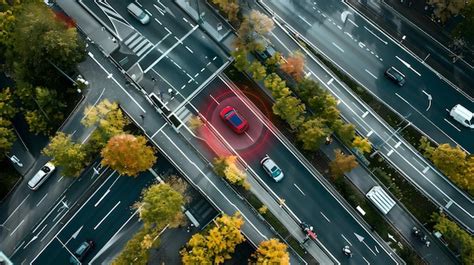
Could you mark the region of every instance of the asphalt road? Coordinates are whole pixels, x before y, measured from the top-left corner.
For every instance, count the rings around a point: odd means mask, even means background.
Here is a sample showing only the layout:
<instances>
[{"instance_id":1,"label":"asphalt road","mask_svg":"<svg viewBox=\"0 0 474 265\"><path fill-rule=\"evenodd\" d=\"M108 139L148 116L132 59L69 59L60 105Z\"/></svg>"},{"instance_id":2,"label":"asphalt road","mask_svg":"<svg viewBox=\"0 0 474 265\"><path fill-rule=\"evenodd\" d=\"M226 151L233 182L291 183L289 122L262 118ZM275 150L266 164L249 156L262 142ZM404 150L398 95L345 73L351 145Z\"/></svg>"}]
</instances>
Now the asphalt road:
<instances>
[{"instance_id":1,"label":"asphalt road","mask_svg":"<svg viewBox=\"0 0 474 265\"><path fill-rule=\"evenodd\" d=\"M327 70L318 63L314 56L307 54L306 71L313 78L325 87L340 100L339 108L343 117L350 122L356 125L358 132L362 135L366 136L385 158L419 189L446 212L470 231L474 230L473 200L467 194L456 187L433 167L408 143L398 134L378 117L369 107L364 104ZM272 44L285 55L301 48L282 30L286 27L277 27L271 36ZM299 25L303 27L301 22L296 23L297 16L285 14L293 7L275 7L273 2L263 2L283 16L296 27ZM368 60L374 62L386 62L376 53L372 54L359 48L353 53L370 54L369 58L362 59L351 56L353 62L363 63ZM328 17L328 21L314 24L316 29L311 29L310 32L333 26ZM399 91L407 87L399 88L381 76L378 82L386 82L386 85ZM409 116L406 122L399 124L398 131L407 125L408 121L415 123L414 114ZM328 36L334 36L338 38L345 38L328 30ZM343 60L352 55L342 56L338 54L334 59ZM342 53L333 45L335 54ZM399 104L403 110L408 109ZM359 72L364 70L359 66ZM288 0L283 3L289 4ZM357 43L354 44L359 47Z\"/></svg>"},{"instance_id":2,"label":"asphalt road","mask_svg":"<svg viewBox=\"0 0 474 265\"><path fill-rule=\"evenodd\" d=\"M284 20L342 69L360 83L403 116L409 116L409 120L421 130L438 143L457 143L469 152L474 152L474 139L472 130L464 128L450 117L448 112L455 104L461 104L469 109L474 110L474 103L463 96L403 48L356 13L341 1L303 1L273 0L264 2ZM406 76L407 83L402 87L393 84L382 75L389 66L394 66ZM428 94L433 98L429 106ZM343 21L344 16L348 17Z\"/></svg>"},{"instance_id":3,"label":"asphalt road","mask_svg":"<svg viewBox=\"0 0 474 265\"><path fill-rule=\"evenodd\" d=\"M315 172L307 167L306 163L301 160L301 155L293 153L291 149L274 134L272 125L267 124L266 120L261 120L261 115L255 115L260 111L250 107L230 90L222 80L216 79L209 84L196 98L192 100L191 105L199 111L215 129L248 165L248 170L256 173L271 189L276 196L284 200L286 204L299 219L313 225L320 241L342 264L363 264L367 263L376 264L388 263L396 264L389 254L371 235L353 216L354 212L350 211L321 184L315 176ZM249 122L249 129L244 135L237 135L220 120L219 111L227 105L234 106ZM286 177L279 183L275 183L264 171L259 162L265 155L269 155L283 170ZM350 245L354 252L354 257L350 259L343 255L341 250L344 245Z\"/></svg>"}]
</instances>

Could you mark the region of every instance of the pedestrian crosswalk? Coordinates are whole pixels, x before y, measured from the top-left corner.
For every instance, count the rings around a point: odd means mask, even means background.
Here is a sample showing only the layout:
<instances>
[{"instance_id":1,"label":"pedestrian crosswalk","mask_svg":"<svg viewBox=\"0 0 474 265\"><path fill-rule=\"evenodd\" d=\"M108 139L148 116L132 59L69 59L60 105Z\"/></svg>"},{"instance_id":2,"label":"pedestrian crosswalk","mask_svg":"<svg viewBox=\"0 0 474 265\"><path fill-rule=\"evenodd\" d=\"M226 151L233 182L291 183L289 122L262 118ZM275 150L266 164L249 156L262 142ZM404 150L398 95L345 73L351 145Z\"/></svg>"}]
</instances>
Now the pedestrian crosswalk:
<instances>
[{"instance_id":1,"label":"pedestrian crosswalk","mask_svg":"<svg viewBox=\"0 0 474 265\"><path fill-rule=\"evenodd\" d=\"M179 119L182 123L186 123L186 121L188 121L192 115L192 113L185 107L183 107L175 112L175 114Z\"/></svg>"},{"instance_id":2,"label":"pedestrian crosswalk","mask_svg":"<svg viewBox=\"0 0 474 265\"><path fill-rule=\"evenodd\" d=\"M154 46L151 42L138 32L135 31L135 32L131 34L125 38L123 43L130 49L139 57L149 50Z\"/></svg>"}]
</instances>

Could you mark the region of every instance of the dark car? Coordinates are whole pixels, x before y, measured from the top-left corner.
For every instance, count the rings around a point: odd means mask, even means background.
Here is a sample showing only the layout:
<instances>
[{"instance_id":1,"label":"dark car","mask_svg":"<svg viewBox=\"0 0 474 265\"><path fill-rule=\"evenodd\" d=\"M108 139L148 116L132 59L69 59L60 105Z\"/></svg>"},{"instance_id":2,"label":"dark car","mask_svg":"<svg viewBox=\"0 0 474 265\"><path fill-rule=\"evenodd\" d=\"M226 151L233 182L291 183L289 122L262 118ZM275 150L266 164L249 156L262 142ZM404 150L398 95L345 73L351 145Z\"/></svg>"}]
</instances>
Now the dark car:
<instances>
[{"instance_id":1,"label":"dark car","mask_svg":"<svg viewBox=\"0 0 474 265\"><path fill-rule=\"evenodd\" d=\"M91 240L89 240L81 243L78 248L73 252L74 256L71 256L69 260L71 264L80 264L80 262L82 262L88 253L93 248L94 244L95 243Z\"/></svg>"},{"instance_id":2,"label":"dark car","mask_svg":"<svg viewBox=\"0 0 474 265\"><path fill-rule=\"evenodd\" d=\"M273 56L276 52L276 51L271 45L267 45L263 51L257 51L256 54L261 60L265 61Z\"/></svg>"},{"instance_id":3,"label":"dark car","mask_svg":"<svg viewBox=\"0 0 474 265\"><path fill-rule=\"evenodd\" d=\"M235 108L230 106L227 106L221 110L220 115L220 116L225 122L235 133L240 134L244 133L248 128L248 122L239 114Z\"/></svg>"},{"instance_id":4,"label":"dark car","mask_svg":"<svg viewBox=\"0 0 474 265\"><path fill-rule=\"evenodd\" d=\"M405 83L405 77L403 73L402 73L394 67L393 66L391 67L385 71L385 76L393 82L400 86L403 86Z\"/></svg>"}]
</instances>

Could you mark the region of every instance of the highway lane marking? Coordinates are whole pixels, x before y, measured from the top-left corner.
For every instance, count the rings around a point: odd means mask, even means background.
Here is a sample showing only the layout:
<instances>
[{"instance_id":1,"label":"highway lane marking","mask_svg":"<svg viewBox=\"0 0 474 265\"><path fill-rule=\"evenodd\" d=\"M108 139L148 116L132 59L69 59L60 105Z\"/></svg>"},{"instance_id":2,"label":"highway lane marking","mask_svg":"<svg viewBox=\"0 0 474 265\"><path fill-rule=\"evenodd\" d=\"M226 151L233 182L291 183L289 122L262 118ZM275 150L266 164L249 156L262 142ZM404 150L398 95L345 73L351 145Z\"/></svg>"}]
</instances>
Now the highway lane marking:
<instances>
[{"instance_id":1,"label":"highway lane marking","mask_svg":"<svg viewBox=\"0 0 474 265\"><path fill-rule=\"evenodd\" d=\"M189 52L193 54L194 52L187 46L184 47L189 51Z\"/></svg>"},{"instance_id":2,"label":"highway lane marking","mask_svg":"<svg viewBox=\"0 0 474 265\"><path fill-rule=\"evenodd\" d=\"M453 127L459 132L461 132L461 130L449 121L445 118L444 117L444 121L445 121Z\"/></svg>"},{"instance_id":3,"label":"highway lane marking","mask_svg":"<svg viewBox=\"0 0 474 265\"><path fill-rule=\"evenodd\" d=\"M354 21L349 18L347 20L356 27L359 27Z\"/></svg>"},{"instance_id":4,"label":"highway lane marking","mask_svg":"<svg viewBox=\"0 0 474 265\"><path fill-rule=\"evenodd\" d=\"M36 205L37 208L43 201L47 196L48 194L47 192L42 198Z\"/></svg>"},{"instance_id":5,"label":"highway lane marking","mask_svg":"<svg viewBox=\"0 0 474 265\"><path fill-rule=\"evenodd\" d=\"M414 69L410 64L397 56L395 56L398 60L404 64L407 68L412 70L414 72L419 76L421 76L421 74ZM401 74L404 76L406 76L402 74L403 73L399 73Z\"/></svg>"},{"instance_id":6,"label":"highway lane marking","mask_svg":"<svg viewBox=\"0 0 474 265\"><path fill-rule=\"evenodd\" d=\"M16 248L15 249L10 257L14 256L19 249L27 242L24 241Z\"/></svg>"},{"instance_id":7,"label":"highway lane marking","mask_svg":"<svg viewBox=\"0 0 474 265\"><path fill-rule=\"evenodd\" d=\"M311 27L312 27L312 23L311 25L305 18L300 15L297 16L304 22Z\"/></svg>"},{"instance_id":8,"label":"highway lane marking","mask_svg":"<svg viewBox=\"0 0 474 265\"><path fill-rule=\"evenodd\" d=\"M101 197L94 205L94 207L97 207L100 203L105 197L105 196L109 194L111 190L109 188Z\"/></svg>"},{"instance_id":9,"label":"highway lane marking","mask_svg":"<svg viewBox=\"0 0 474 265\"><path fill-rule=\"evenodd\" d=\"M132 97L130 93L112 76L112 74L107 71L103 65L98 62L98 61L90 51L88 54L90 58L91 58L95 61L97 65L99 65L106 74L119 86L131 99L144 113L146 113L145 109L138 103L134 97Z\"/></svg>"},{"instance_id":10,"label":"highway lane marking","mask_svg":"<svg viewBox=\"0 0 474 265\"><path fill-rule=\"evenodd\" d=\"M249 135L247 131L245 131L246 136L253 142L255 142L253 138Z\"/></svg>"},{"instance_id":11,"label":"highway lane marking","mask_svg":"<svg viewBox=\"0 0 474 265\"><path fill-rule=\"evenodd\" d=\"M194 27L182 37L179 41L174 44L165 52L151 64L142 72L146 73L151 69L160 61L166 56L177 46L185 39L195 31L199 26L200 25L197 25Z\"/></svg>"},{"instance_id":12,"label":"highway lane marking","mask_svg":"<svg viewBox=\"0 0 474 265\"><path fill-rule=\"evenodd\" d=\"M194 76L195 79L199 74L200 73L196 73Z\"/></svg>"},{"instance_id":13,"label":"highway lane marking","mask_svg":"<svg viewBox=\"0 0 474 265\"><path fill-rule=\"evenodd\" d=\"M365 29L378 39L383 43L386 45L388 44L388 42L384 40L376 34L371 30L365 26L364 27Z\"/></svg>"},{"instance_id":14,"label":"highway lane marking","mask_svg":"<svg viewBox=\"0 0 474 265\"><path fill-rule=\"evenodd\" d=\"M211 95L213 94L208 95L219 105L221 104Z\"/></svg>"},{"instance_id":15,"label":"highway lane marking","mask_svg":"<svg viewBox=\"0 0 474 265\"><path fill-rule=\"evenodd\" d=\"M97 105L103 95L105 91L105 87L104 87L101 92L99 96L96 100L92 106L93 106ZM89 114L92 110L94 108L89 108L85 115L81 118L81 121L85 119ZM76 132L75 130L73 134Z\"/></svg>"},{"instance_id":16,"label":"highway lane marking","mask_svg":"<svg viewBox=\"0 0 474 265\"><path fill-rule=\"evenodd\" d=\"M57 181L58 184L60 181L62 181L63 177L62 175Z\"/></svg>"},{"instance_id":17,"label":"highway lane marking","mask_svg":"<svg viewBox=\"0 0 474 265\"><path fill-rule=\"evenodd\" d=\"M366 136L367 137L368 137L374 133L373 129L372 131L371 129Z\"/></svg>"},{"instance_id":18,"label":"highway lane marking","mask_svg":"<svg viewBox=\"0 0 474 265\"><path fill-rule=\"evenodd\" d=\"M167 84L171 87L176 90L176 88L166 79L154 69L151 70L156 74Z\"/></svg>"},{"instance_id":19,"label":"highway lane marking","mask_svg":"<svg viewBox=\"0 0 474 265\"><path fill-rule=\"evenodd\" d=\"M331 222L329 218L325 215L323 214L325 213L321 212L319 213L330 223Z\"/></svg>"},{"instance_id":20,"label":"highway lane marking","mask_svg":"<svg viewBox=\"0 0 474 265\"><path fill-rule=\"evenodd\" d=\"M92 229L96 230L101 224L112 212L121 202L122 201L118 201L116 205L101 219L101 221Z\"/></svg>"},{"instance_id":21,"label":"highway lane marking","mask_svg":"<svg viewBox=\"0 0 474 265\"><path fill-rule=\"evenodd\" d=\"M206 68L203 68L200 70L201 74L204 70L205 71Z\"/></svg>"},{"instance_id":22,"label":"highway lane marking","mask_svg":"<svg viewBox=\"0 0 474 265\"><path fill-rule=\"evenodd\" d=\"M367 260L363 255L362 258L366 261L368 265L370 265L370 262L368 261Z\"/></svg>"},{"instance_id":23,"label":"highway lane marking","mask_svg":"<svg viewBox=\"0 0 474 265\"><path fill-rule=\"evenodd\" d=\"M334 78L332 78L325 84L330 85L334 80Z\"/></svg>"},{"instance_id":24,"label":"highway lane marking","mask_svg":"<svg viewBox=\"0 0 474 265\"><path fill-rule=\"evenodd\" d=\"M373 77L373 78L378 79L377 76L376 76L367 69L365 69L366 72Z\"/></svg>"},{"instance_id":25,"label":"highway lane marking","mask_svg":"<svg viewBox=\"0 0 474 265\"><path fill-rule=\"evenodd\" d=\"M351 38L352 40L353 38L353 36L348 32L344 32L344 34L345 34Z\"/></svg>"},{"instance_id":26,"label":"highway lane marking","mask_svg":"<svg viewBox=\"0 0 474 265\"><path fill-rule=\"evenodd\" d=\"M161 25L164 25L156 18L154 18L155 21Z\"/></svg>"},{"instance_id":27,"label":"highway lane marking","mask_svg":"<svg viewBox=\"0 0 474 265\"><path fill-rule=\"evenodd\" d=\"M13 215L21 206L28 198L30 195L29 193L22 201L14 210L7 218L2 224L4 225Z\"/></svg>"},{"instance_id":28,"label":"highway lane marking","mask_svg":"<svg viewBox=\"0 0 474 265\"><path fill-rule=\"evenodd\" d=\"M387 156L389 156L395 151L393 149L391 150L387 153Z\"/></svg>"},{"instance_id":29,"label":"highway lane marking","mask_svg":"<svg viewBox=\"0 0 474 265\"><path fill-rule=\"evenodd\" d=\"M343 53L344 53L344 51L341 47L336 44L337 43L332 42L332 45L336 47L337 49Z\"/></svg>"},{"instance_id":30,"label":"highway lane marking","mask_svg":"<svg viewBox=\"0 0 474 265\"><path fill-rule=\"evenodd\" d=\"M143 10L151 17L153 17L152 13L150 12L146 9Z\"/></svg>"},{"instance_id":31,"label":"highway lane marking","mask_svg":"<svg viewBox=\"0 0 474 265\"><path fill-rule=\"evenodd\" d=\"M85 203L81 205L78 211L74 212L71 218L69 218L66 222L60 229L52 239L48 241L48 242L38 253L33 259L30 263L34 263L34 262L41 254L51 243L56 237L74 218L81 210L95 195L102 187L113 175L116 171L114 170L107 178L94 192L86 201ZM41 243L46 237L59 222L56 222L48 232L40 241ZM91 184L94 185L98 179L100 179L99 177ZM101 175L107 171L105 169L101 174ZM44 218L43 221L45 220Z\"/></svg>"},{"instance_id":32,"label":"highway lane marking","mask_svg":"<svg viewBox=\"0 0 474 265\"><path fill-rule=\"evenodd\" d=\"M19 228L24 222L24 219L22 219L22 220L10 234L9 236L10 236L14 235Z\"/></svg>"},{"instance_id":33,"label":"highway lane marking","mask_svg":"<svg viewBox=\"0 0 474 265\"><path fill-rule=\"evenodd\" d=\"M342 236L344 240L351 246L352 246L352 244L341 232L340 236L341 234L341 238Z\"/></svg>"},{"instance_id":34,"label":"highway lane marking","mask_svg":"<svg viewBox=\"0 0 474 265\"><path fill-rule=\"evenodd\" d=\"M136 210L126 221L126 222L122 224L122 225L109 239L105 244L92 259L89 264L94 264L95 259L101 255L110 245L116 241L112 242L111 242L116 236L123 228L138 212L138 210Z\"/></svg>"},{"instance_id":35,"label":"highway lane marking","mask_svg":"<svg viewBox=\"0 0 474 265\"><path fill-rule=\"evenodd\" d=\"M400 141L393 147L398 148L402 143L402 141Z\"/></svg>"},{"instance_id":36,"label":"highway lane marking","mask_svg":"<svg viewBox=\"0 0 474 265\"><path fill-rule=\"evenodd\" d=\"M56 208L57 207L58 207L65 198L67 196L63 196L59 201L48 213L42 220L39 224L38 223L34 229L33 229L32 233L36 233L35 232L49 216L53 213Z\"/></svg>"},{"instance_id":37,"label":"highway lane marking","mask_svg":"<svg viewBox=\"0 0 474 265\"><path fill-rule=\"evenodd\" d=\"M241 216L247 221L245 222L251 225L255 230L258 233L266 240L268 239L265 235L260 232L257 228L235 204L227 197L225 195L209 178L194 162L183 152L167 134L163 131L162 133L175 148L180 152L182 156L186 158L186 160L198 170L201 175L203 175L206 180L218 191L221 196L227 200L227 202L240 212ZM177 163L173 163L176 167L180 168L181 171L184 172ZM198 187L191 178L188 178ZM156 143L155 141L155 145L160 146ZM212 201L212 200L209 196L208 198ZM153 138L151 140L154 142ZM166 155L164 152L163 153Z\"/></svg>"},{"instance_id":38,"label":"highway lane marking","mask_svg":"<svg viewBox=\"0 0 474 265\"><path fill-rule=\"evenodd\" d=\"M354 106L355 107L361 112L363 113L364 111L354 102L352 102Z\"/></svg>"},{"instance_id":39,"label":"highway lane marking","mask_svg":"<svg viewBox=\"0 0 474 265\"><path fill-rule=\"evenodd\" d=\"M369 111L366 111L362 116L362 118L365 118L369 113Z\"/></svg>"},{"instance_id":40,"label":"highway lane marking","mask_svg":"<svg viewBox=\"0 0 474 265\"><path fill-rule=\"evenodd\" d=\"M292 184L297 188L299 192L303 194L303 196L306 196L304 192L301 190L299 186L298 187L296 183Z\"/></svg>"},{"instance_id":41,"label":"highway lane marking","mask_svg":"<svg viewBox=\"0 0 474 265\"><path fill-rule=\"evenodd\" d=\"M181 90L185 88L186 86L186 84L184 84L181 88Z\"/></svg>"},{"instance_id":42,"label":"highway lane marking","mask_svg":"<svg viewBox=\"0 0 474 265\"><path fill-rule=\"evenodd\" d=\"M424 169L422 172L425 173L431 168L428 166L425 168Z\"/></svg>"},{"instance_id":43,"label":"highway lane marking","mask_svg":"<svg viewBox=\"0 0 474 265\"><path fill-rule=\"evenodd\" d=\"M423 164L414 157L412 155L412 159L416 162L422 167L424 168L426 166Z\"/></svg>"}]
</instances>

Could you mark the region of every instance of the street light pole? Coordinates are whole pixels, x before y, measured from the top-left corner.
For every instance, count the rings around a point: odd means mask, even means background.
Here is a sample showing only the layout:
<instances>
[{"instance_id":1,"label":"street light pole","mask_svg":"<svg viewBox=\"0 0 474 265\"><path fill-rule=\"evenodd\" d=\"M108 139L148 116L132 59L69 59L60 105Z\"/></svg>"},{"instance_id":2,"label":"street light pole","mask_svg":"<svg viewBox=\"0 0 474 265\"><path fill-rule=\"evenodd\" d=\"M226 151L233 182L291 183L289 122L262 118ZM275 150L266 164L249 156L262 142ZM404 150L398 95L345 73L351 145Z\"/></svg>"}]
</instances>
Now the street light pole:
<instances>
[{"instance_id":1,"label":"street light pole","mask_svg":"<svg viewBox=\"0 0 474 265\"><path fill-rule=\"evenodd\" d=\"M397 128L397 130L390 135L387 139L382 142L382 144L378 145L376 148L377 150L369 156L371 157L369 158L373 158L377 153L378 155L380 148L384 146L394 135L402 131L412 124L409 120L408 123L408 124L401 128L402 127Z\"/></svg>"},{"instance_id":2,"label":"street light pole","mask_svg":"<svg viewBox=\"0 0 474 265\"><path fill-rule=\"evenodd\" d=\"M196 8L198 15L198 23L199 25L203 24L203 20L201 15L199 3L199 0L195 0L196 4Z\"/></svg>"}]
</instances>

